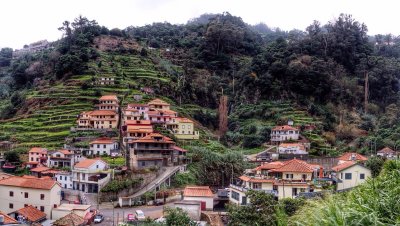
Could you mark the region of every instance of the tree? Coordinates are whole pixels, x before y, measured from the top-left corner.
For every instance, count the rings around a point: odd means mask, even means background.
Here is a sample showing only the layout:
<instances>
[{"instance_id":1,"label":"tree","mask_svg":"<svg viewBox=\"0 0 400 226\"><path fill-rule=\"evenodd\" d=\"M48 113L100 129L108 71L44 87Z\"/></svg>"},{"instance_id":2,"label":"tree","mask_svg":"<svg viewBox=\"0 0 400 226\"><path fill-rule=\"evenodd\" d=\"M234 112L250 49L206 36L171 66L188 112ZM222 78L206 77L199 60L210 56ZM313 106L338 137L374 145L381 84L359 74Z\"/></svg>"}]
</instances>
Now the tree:
<instances>
[{"instance_id":1,"label":"tree","mask_svg":"<svg viewBox=\"0 0 400 226\"><path fill-rule=\"evenodd\" d=\"M8 151L10 152L6 152L5 155L5 160L8 162L14 163L15 162L20 162L19 153L18 153L15 151Z\"/></svg>"},{"instance_id":2,"label":"tree","mask_svg":"<svg viewBox=\"0 0 400 226\"><path fill-rule=\"evenodd\" d=\"M12 57L12 52L14 51L10 48L2 48L0 51L0 67L3 67L10 66Z\"/></svg>"},{"instance_id":3,"label":"tree","mask_svg":"<svg viewBox=\"0 0 400 226\"><path fill-rule=\"evenodd\" d=\"M228 98L226 95L222 95L220 98L219 109L218 108L219 118L219 133L220 137L223 137L226 133L228 129L228 108L227 104L228 102Z\"/></svg>"},{"instance_id":4,"label":"tree","mask_svg":"<svg viewBox=\"0 0 400 226\"><path fill-rule=\"evenodd\" d=\"M233 226L252 225L262 226L263 225L276 225L277 220L276 215L276 207L278 202L273 195L260 191L251 190L245 194L246 196L251 203L252 204L242 206L230 205L228 207L229 225Z\"/></svg>"},{"instance_id":5,"label":"tree","mask_svg":"<svg viewBox=\"0 0 400 226\"><path fill-rule=\"evenodd\" d=\"M167 216L166 217L166 225L169 226L195 226L198 224L197 223L191 220L187 213L180 208L167 208L166 211Z\"/></svg>"},{"instance_id":6,"label":"tree","mask_svg":"<svg viewBox=\"0 0 400 226\"><path fill-rule=\"evenodd\" d=\"M370 169L372 177L377 177L381 171L384 164L384 161L380 158L376 156L373 156L368 159L365 164L366 164L366 167Z\"/></svg>"}]
</instances>

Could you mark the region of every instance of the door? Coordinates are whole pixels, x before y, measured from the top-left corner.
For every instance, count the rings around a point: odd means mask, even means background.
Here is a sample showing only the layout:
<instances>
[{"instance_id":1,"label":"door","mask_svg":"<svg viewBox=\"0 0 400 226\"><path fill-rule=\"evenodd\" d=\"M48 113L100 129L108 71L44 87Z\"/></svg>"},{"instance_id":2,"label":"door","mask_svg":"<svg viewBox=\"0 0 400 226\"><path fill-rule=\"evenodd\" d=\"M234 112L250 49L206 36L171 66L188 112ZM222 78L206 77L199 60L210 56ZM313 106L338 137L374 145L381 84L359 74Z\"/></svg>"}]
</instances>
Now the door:
<instances>
[{"instance_id":1,"label":"door","mask_svg":"<svg viewBox=\"0 0 400 226\"><path fill-rule=\"evenodd\" d=\"M298 191L297 190L299 189L295 188L292 188L292 196L297 196L298 195Z\"/></svg>"},{"instance_id":2,"label":"door","mask_svg":"<svg viewBox=\"0 0 400 226\"><path fill-rule=\"evenodd\" d=\"M206 202L202 201L201 202L201 209L202 211L206 210Z\"/></svg>"}]
</instances>

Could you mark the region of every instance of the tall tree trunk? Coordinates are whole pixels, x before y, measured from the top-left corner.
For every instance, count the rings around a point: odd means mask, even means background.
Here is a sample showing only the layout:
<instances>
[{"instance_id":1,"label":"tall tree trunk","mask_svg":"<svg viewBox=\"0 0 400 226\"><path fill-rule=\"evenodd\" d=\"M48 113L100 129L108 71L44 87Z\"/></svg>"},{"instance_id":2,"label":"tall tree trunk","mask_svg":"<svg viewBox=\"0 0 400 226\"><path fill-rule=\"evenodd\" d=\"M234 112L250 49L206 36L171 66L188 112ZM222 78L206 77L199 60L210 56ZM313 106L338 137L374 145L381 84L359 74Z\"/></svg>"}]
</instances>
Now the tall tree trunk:
<instances>
[{"instance_id":1,"label":"tall tree trunk","mask_svg":"<svg viewBox=\"0 0 400 226\"><path fill-rule=\"evenodd\" d=\"M226 133L228 129L228 109L227 105L228 101L228 97L226 95L222 95L220 98L219 105L219 111L218 109L219 117L219 133L220 137L224 136Z\"/></svg>"}]
</instances>

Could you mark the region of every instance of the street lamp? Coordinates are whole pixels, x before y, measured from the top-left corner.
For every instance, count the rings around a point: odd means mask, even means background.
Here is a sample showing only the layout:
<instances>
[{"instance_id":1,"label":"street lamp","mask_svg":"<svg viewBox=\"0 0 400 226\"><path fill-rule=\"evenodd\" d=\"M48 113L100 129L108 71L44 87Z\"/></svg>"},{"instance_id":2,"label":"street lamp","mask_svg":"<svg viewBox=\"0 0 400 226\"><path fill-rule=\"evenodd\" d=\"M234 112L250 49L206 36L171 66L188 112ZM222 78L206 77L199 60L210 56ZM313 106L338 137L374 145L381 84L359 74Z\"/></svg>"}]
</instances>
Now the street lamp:
<instances>
[{"instance_id":1,"label":"street lamp","mask_svg":"<svg viewBox=\"0 0 400 226\"><path fill-rule=\"evenodd\" d=\"M114 208L115 210L114 206L114 202L115 201L111 200L113 209L113 217L112 222L113 220L113 226L115 226L115 215Z\"/></svg>"}]
</instances>

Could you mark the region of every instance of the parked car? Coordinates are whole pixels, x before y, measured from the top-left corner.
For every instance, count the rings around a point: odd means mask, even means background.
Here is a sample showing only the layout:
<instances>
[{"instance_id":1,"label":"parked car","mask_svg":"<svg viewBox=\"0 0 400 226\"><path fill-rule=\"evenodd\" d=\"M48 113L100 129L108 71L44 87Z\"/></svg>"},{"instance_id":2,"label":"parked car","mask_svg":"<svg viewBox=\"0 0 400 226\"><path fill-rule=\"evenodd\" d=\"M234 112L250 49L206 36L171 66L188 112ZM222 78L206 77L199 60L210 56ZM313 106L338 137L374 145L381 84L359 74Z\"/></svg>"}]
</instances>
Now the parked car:
<instances>
[{"instance_id":1,"label":"parked car","mask_svg":"<svg viewBox=\"0 0 400 226\"><path fill-rule=\"evenodd\" d=\"M155 200L154 203L155 206L163 205L165 203L161 200Z\"/></svg>"},{"instance_id":2,"label":"parked car","mask_svg":"<svg viewBox=\"0 0 400 226\"><path fill-rule=\"evenodd\" d=\"M95 216L94 219L94 223L100 223L104 220L104 216L103 215L99 215L99 214Z\"/></svg>"},{"instance_id":3,"label":"parked car","mask_svg":"<svg viewBox=\"0 0 400 226\"><path fill-rule=\"evenodd\" d=\"M135 219L141 221L147 220L146 219L146 217L143 211L141 210L136 210L135 213Z\"/></svg>"}]
</instances>

